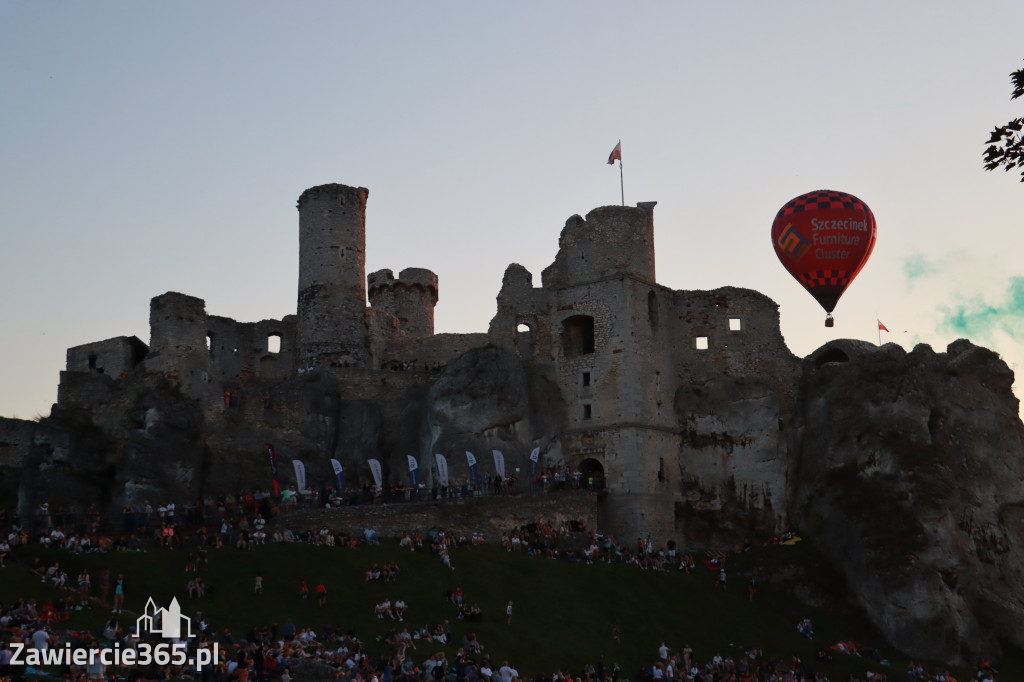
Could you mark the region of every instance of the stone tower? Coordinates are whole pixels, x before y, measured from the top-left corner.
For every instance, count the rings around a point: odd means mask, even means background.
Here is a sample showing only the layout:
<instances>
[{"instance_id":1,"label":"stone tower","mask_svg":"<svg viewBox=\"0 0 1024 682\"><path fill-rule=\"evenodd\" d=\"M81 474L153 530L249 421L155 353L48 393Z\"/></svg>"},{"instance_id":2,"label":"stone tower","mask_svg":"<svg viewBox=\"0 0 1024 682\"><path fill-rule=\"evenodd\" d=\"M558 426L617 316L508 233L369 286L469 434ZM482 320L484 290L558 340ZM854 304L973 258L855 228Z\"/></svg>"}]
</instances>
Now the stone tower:
<instances>
[{"instance_id":1,"label":"stone tower","mask_svg":"<svg viewBox=\"0 0 1024 682\"><path fill-rule=\"evenodd\" d=\"M298 199L299 223L299 280L297 305L299 362L308 365L328 364L338 362L367 367L369 361L365 275L365 212L368 190L337 184L327 184L306 189Z\"/></svg>"},{"instance_id":2,"label":"stone tower","mask_svg":"<svg viewBox=\"0 0 1024 682\"><path fill-rule=\"evenodd\" d=\"M428 337L434 334L434 308L438 300L438 279L436 274L429 270L421 268L406 268L400 272L399 278L395 279L390 269L384 269L370 274L368 278L369 286L369 298L372 307L381 309L395 316L399 322L399 329L410 337Z\"/></svg>"},{"instance_id":3,"label":"stone tower","mask_svg":"<svg viewBox=\"0 0 1024 682\"><path fill-rule=\"evenodd\" d=\"M151 299L150 307L150 329L151 337L148 356L145 361L147 371L161 373L179 385L186 394L190 394L202 384L210 366L210 351L208 347L208 320L204 300L176 292L169 292Z\"/></svg>"}]
</instances>

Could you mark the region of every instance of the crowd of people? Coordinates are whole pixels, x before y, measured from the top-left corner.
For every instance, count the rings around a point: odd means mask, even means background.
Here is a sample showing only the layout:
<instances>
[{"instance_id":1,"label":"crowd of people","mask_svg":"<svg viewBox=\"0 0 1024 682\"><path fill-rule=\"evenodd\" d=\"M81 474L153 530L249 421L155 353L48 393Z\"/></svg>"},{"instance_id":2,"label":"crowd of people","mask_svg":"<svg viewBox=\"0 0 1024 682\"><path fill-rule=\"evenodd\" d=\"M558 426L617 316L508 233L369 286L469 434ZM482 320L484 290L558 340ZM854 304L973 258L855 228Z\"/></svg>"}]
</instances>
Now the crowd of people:
<instances>
[{"instance_id":1,"label":"crowd of people","mask_svg":"<svg viewBox=\"0 0 1024 682\"><path fill-rule=\"evenodd\" d=\"M76 554L186 545L186 590L191 599L207 598L213 588L203 579L213 552L228 545L250 550L268 542L295 542L357 550L362 546L394 541L403 550L434 553L453 572L452 553L488 541L481 533L466 534L434 528L382 539L370 525L359 532L328 529L294 531L270 522L280 510L281 499L256 494L204 501L200 513L168 503L151 510L132 511L131 533L105 534L87 521L76 526L42 524L33 535L19 526L9 526L0 549L5 568L25 543L63 550L62 559L45 566L38 557L27 567L54 595L42 605L31 597L0 605L0 627L6 640L36 647L61 645L131 647L138 643L120 617L125 611L126 579L106 569L93 575L81 568L71 570ZM179 665L151 666L145 668L65 671L65 680L151 680L189 677L220 682L227 680L302 680L312 665L336 678L357 682L520 682L520 675L511 662L493 657L472 628L484 618L480 604L456 587L445 596L453 608L453 618L411 627L404 624L411 611L403 598L378 602L373 613L385 629L379 639L386 653L370 655L356 634L340 626L318 632L290 621L254 627L239 639L226 630L217 633L200 612L196 614L197 637L188 642L195 649L219 644L224 658L200 672ZM663 643L649 666L626 675L614 661L597 660L577 671L563 670L530 678L558 682L619 682L627 677L645 682L806 682L828 680L824 671L833 656L860 656L879 664L879 670L861 682L886 682L886 662L876 652L845 641L821 648L817 660L808 664L797 657L769 657L757 648L746 649L737 658L716 654L699 659L687 644L676 652ZM506 551L583 563L623 563L647 570L688 572L706 569L724 577L729 553L708 552L697 563L692 552L679 551L674 542L656 543L650 536L625 543L576 522L527 524L502 534L499 543ZM67 630L66 625L75 612L92 604L114 606L102 632L93 633ZM370 563L363 576L366 582L399 583L400 562ZM955 682L946 671L928 673L918 664L907 670L910 682L932 680ZM321 606L327 604L326 586L300 583L300 599L315 596ZM10 648L0 653L0 682L16 679L20 671L4 667ZM797 635L815 638L810 618L797 623ZM995 679L994 671L988 663L979 666L979 682ZM221 523L208 529L206 506ZM256 575L253 593L263 593L263 575ZM509 601L503 619L511 628L513 603Z\"/></svg>"}]
</instances>

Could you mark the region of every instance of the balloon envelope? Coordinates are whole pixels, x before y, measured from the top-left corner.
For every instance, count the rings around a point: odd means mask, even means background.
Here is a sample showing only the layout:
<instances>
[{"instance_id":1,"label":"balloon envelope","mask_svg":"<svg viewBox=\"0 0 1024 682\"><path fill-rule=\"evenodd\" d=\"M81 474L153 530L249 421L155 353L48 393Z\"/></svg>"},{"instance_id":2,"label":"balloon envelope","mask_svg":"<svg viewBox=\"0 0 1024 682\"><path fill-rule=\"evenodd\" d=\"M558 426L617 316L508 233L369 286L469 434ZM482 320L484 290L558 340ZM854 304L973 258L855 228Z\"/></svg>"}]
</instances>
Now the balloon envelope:
<instances>
[{"instance_id":1,"label":"balloon envelope","mask_svg":"<svg viewBox=\"0 0 1024 682\"><path fill-rule=\"evenodd\" d=\"M843 192L828 190L817 190L797 197L785 204L778 213L773 223L771 236L776 255L787 270L819 303L830 314L846 289L863 267L874 248L876 233L875 219L869 207L855 196Z\"/></svg>"}]
</instances>

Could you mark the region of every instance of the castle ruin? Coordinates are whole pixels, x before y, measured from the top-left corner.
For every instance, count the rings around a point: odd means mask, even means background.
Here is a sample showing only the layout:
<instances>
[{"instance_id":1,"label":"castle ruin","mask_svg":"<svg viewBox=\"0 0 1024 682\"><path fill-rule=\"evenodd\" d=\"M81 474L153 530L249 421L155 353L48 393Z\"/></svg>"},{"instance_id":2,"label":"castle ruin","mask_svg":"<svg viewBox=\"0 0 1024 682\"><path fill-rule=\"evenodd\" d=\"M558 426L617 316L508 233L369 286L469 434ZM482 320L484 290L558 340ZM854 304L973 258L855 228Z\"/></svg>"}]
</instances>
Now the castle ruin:
<instances>
[{"instance_id":1,"label":"castle ruin","mask_svg":"<svg viewBox=\"0 0 1024 682\"><path fill-rule=\"evenodd\" d=\"M129 380L140 373L162 375L202 408L208 449L238 448L245 437L219 437L227 423L237 423L287 452L313 459L312 469L326 471L324 461L334 456L366 478L366 458L381 457L392 483L405 477L405 451L415 452L425 472L431 472L434 452L446 454L455 478L469 476L462 450L476 450L485 462L492 446L503 450L510 470L527 472L529 451L541 447L540 467L564 465L604 482L603 523L617 534L663 536L725 504L738 504L768 529L784 526L786 442L782 435L800 365L781 339L777 304L757 292L730 287L711 291L675 291L656 283L653 202L600 208L565 221L554 262L542 272L540 288L522 265L510 264L497 297L497 311L485 334L435 334L433 320L440 289L437 274L422 268L364 273L367 189L331 184L306 189L299 198L299 277L296 314L248 324L206 313L204 300L171 291L151 300L149 347L134 338L117 338L70 348L57 404L91 405L95 397L83 375L100 373ZM435 417L413 414L401 404L410 391L428 392L446 373L428 371L485 346L511 354L531 378L557 389L557 405L534 406L557 413L556 424L539 425L527 417L475 427L454 424L455 437L440 438ZM301 434L283 413L306 419L285 387L309 370L337 381L337 402L372 402L381 408L370 421L384 432L379 438L340 438L323 430ZM404 436L389 436L400 419L426 421ZM415 359L413 371L395 373L394 366ZM262 440L244 445L259 453Z\"/></svg>"}]
</instances>

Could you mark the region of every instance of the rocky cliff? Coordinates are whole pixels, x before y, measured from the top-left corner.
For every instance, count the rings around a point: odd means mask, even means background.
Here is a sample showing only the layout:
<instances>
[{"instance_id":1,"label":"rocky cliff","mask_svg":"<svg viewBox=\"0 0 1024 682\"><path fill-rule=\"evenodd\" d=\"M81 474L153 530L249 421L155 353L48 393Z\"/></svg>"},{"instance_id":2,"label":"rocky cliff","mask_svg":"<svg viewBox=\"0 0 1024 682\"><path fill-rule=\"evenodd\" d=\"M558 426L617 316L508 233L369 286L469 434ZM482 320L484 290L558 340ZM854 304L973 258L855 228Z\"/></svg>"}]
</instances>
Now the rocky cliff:
<instances>
[{"instance_id":1,"label":"rocky cliff","mask_svg":"<svg viewBox=\"0 0 1024 682\"><path fill-rule=\"evenodd\" d=\"M1013 374L994 352L957 340L942 355L922 344L909 353L892 343L880 349L870 344L846 341L830 343L805 359L793 433L790 514L793 524L825 552L845 576L850 593L895 645L914 656L950 661L999 648L999 638L1019 648L1024 646L1024 433L1011 387Z\"/></svg>"}]
</instances>

